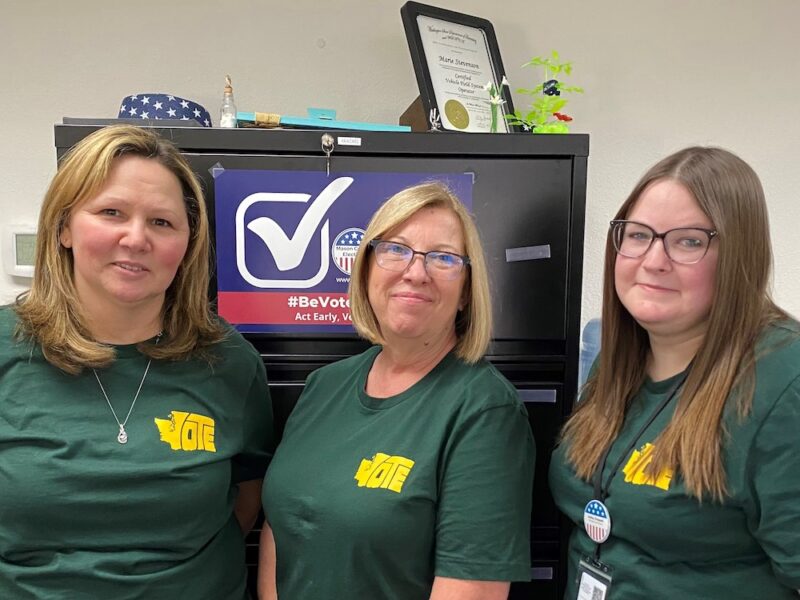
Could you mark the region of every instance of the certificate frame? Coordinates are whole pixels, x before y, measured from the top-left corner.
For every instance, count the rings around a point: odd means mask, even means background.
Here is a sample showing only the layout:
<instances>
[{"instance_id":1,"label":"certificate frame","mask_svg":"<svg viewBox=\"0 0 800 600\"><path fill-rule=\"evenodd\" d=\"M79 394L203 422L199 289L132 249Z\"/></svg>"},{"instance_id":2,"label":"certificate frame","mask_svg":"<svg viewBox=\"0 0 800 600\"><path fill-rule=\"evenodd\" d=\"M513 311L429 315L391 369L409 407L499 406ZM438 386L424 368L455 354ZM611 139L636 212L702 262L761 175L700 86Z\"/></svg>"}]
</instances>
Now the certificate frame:
<instances>
[{"instance_id":1,"label":"certificate frame","mask_svg":"<svg viewBox=\"0 0 800 600\"><path fill-rule=\"evenodd\" d=\"M426 120L432 128L464 132L490 132L491 110L488 91L483 88L487 83L492 82L504 101L499 107L497 122L497 132L516 132L518 128L508 124L504 116L514 111L510 90L501 84L505 73L494 29L489 20L411 1L407 1L401 8L401 14L420 93L420 99Z\"/></svg>"}]
</instances>

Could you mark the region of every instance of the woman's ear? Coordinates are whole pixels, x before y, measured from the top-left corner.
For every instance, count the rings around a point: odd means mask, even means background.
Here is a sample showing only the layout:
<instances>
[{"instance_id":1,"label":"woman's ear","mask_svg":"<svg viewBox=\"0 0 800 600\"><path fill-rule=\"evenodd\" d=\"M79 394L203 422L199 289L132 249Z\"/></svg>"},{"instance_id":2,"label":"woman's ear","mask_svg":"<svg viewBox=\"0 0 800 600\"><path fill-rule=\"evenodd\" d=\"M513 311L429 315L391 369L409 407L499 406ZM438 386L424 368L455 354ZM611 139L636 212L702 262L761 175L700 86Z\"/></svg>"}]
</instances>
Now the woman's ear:
<instances>
[{"instance_id":1,"label":"woman's ear","mask_svg":"<svg viewBox=\"0 0 800 600\"><path fill-rule=\"evenodd\" d=\"M59 240L62 246L66 248L71 248L72 244L71 232L68 223L65 223L61 228L59 235Z\"/></svg>"},{"instance_id":2,"label":"woman's ear","mask_svg":"<svg viewBox=\"0 0 800 600\"><path fill-rule=\"evenodd\" d=\"M469 304L470 299L470 295L469 280L465 284L458 305L458 312L463 311L465 307Z\"/></svg>"}]
</instances>

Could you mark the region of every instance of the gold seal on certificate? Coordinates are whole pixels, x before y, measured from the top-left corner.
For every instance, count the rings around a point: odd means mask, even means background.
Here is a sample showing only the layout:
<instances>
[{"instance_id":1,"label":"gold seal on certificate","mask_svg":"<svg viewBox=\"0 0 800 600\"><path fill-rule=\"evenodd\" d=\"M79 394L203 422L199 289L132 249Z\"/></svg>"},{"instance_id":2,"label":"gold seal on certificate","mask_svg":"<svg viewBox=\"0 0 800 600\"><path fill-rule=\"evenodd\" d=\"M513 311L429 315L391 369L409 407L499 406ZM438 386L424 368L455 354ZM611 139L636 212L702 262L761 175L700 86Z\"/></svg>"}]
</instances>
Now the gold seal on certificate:
<instances>
[{"instance_id":1,"label":"gold seal on certificate","mask_svg":"<svg viewBox=\"0 0 800 600\"><path fill-rule=\"evenodd\" d=\"M451 98L445 102L444 110L444 114L447 121L453 127L460 130L465 130L470 124L469 113L465 107L457 100Z\"/></svg>"}]
</instances>

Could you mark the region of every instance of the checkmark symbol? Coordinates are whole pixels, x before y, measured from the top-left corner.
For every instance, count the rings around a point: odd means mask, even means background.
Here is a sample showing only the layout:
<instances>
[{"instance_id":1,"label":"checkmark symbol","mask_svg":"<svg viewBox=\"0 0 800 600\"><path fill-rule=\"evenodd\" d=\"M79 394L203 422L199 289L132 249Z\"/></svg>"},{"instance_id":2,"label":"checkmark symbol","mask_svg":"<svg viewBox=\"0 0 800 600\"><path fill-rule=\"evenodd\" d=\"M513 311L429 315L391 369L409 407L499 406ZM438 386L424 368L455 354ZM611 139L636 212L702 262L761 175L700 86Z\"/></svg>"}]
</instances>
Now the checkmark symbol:
<instances>
[{"instance_id":1,"label":"checkmark symbol","mask_svg":"<svg viewBox=\"0 0 800 600\"><path fill-rule=\"evenodd\" d=\"M270 217L259 217L248 223L246 227L259 237L273 257L277 267L281 272L296 268L302 261L312 237L332 205L353 182L353 178L347 177L339 177L323 189L303 216L293 235L289 237L280 225Z\"/></svg>"}]
</instances>

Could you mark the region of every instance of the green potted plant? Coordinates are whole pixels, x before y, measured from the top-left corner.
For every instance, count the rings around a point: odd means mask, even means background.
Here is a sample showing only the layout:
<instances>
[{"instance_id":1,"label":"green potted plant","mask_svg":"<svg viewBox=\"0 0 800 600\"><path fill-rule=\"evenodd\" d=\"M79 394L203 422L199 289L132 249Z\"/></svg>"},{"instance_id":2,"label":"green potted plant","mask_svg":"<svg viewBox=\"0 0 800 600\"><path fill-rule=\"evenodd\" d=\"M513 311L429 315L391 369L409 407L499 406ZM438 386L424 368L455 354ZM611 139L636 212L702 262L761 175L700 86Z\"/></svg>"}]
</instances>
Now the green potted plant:
<instances>
[{"instance_id":1,"label":"green potted plant","mask_svg":"<svg viewBox=\"0 0 800 600\"><path fill-rule=\"evenodd\" d=\"M522 66L542 67L543 71L542 83L531 89L519 88L516 93L532 96L532 100L529 111L524 114L517 109L511 114L505 117L509 124L521 126L524 130L536 133L569 133L569 124L574 119L563 111L568 101L563 95L584 92L582 87L565 85L561 79L572 74L572 62L561 60L558 53L554 49L548 57L535 57Z\"/></svg>"}]
</instances>

